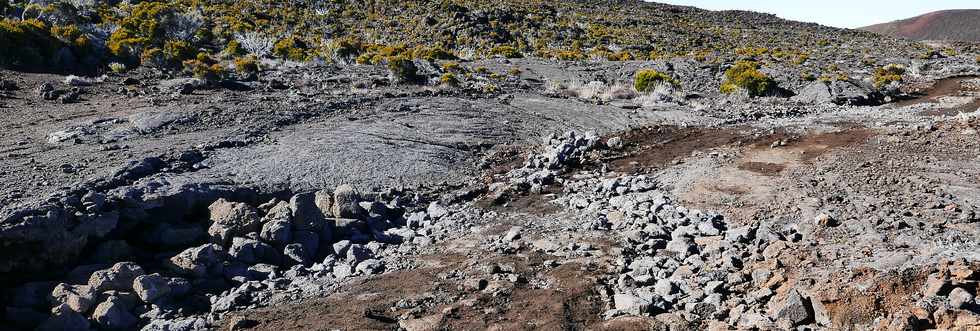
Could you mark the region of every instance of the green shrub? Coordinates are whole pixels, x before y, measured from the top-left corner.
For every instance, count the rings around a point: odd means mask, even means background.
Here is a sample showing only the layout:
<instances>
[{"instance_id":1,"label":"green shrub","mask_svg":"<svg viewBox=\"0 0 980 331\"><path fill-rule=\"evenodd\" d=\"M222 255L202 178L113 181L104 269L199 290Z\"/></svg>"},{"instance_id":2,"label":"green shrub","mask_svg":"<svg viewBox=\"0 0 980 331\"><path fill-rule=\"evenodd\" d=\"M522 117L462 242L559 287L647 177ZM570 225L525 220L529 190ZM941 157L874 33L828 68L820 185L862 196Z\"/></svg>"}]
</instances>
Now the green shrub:
<instances>
[{"instance_id":1,"label":"green shrub","mask_svg":"<svg viewBox=\"0 0 980 331\"><path fill-rule=\"evenodd\" d=\"M181 40L169 40L164 43L163 49L163 53L167 60L172 63L180 63L188 59L195 58L195 51L189 42Z\"/></svg>"},{"instance_id":2,"label":"green shrub","mask_svg":"<svg viewBox=\"0 0 980 331\"><path fill-rule=\"evenodd\" d=\"M140 55L140 65L157 68L164 68L168 66L168 62L164 53L162 49L156 48L147 48L142 51Z\"/></svg>"},{"instance_id":3,"label":"green shrub","mask_svg":"<svg viewBox=\"0 0 980 331\"><path fill-rule=\"evenodd\" d=\"M872 79L875 87L880 88L894 82L900 82L903 80L902 76L906 71L904 66L894 64L890 64L875 70Z\"/></svg>"},{"instance_id":4,"label":"green shrub","mask_svg":"<svg viewBox=\"0 0 980 331\"><path fill-rule=\"evenodd\" d=\"M444 73L440 78L440 83L447 85L453 86L458 84L458 80L455 74L451 73Z\"/></svg>"},{"instance_id":5,"label":"green shrub","mask_svg":"<svg viewBox=\"0 0 980 331\"><path fill-rule=\"evenodd\" d=\"M679 86L679 82L675 79L666 74L653 69L644 69L636 72L634 79L634 88L639 92L646 92L653 89L658 83L668 83L675 86Z\"/></svg>"},{"instance_id":6,"label":"green shrub","mask_svg":"<svg viewBox=\"0 0 980 331\"><path fill-rule=\"evenodd\" d=\"M256 73L259 71L259 68L257 60L254 56L250 55L249 56L239 57L234 60L234 63L236 71L241 74L248 75Z\"/></svg>"},{"instance_id":7,"label":"green shrub","mask_svg":"<svg viewBox=\"0 0 980 331\"><path fill-rule=\"evenodd\" d=\"M396 56L386 59L388 71L393 81L398 82L414 82L419 81L418 70L413 61L407 57L401 56Z\"/></svg>"},{"instance_id":8,"label":"green shrub","mask_svg":"<svg viewBox=\"0 0 980 331\"><path fill-rule=\"evenodd\" d=\"M51 35L47 25L42 21L35 19L22 20L2 19L0 23L0 58L0 66L25 67L32 67L44 65L53 57L54 52L61 48L63 43Z\"/></svg>"},{"instance_id":9,"label":"green shrub","mask_svg":"<svg viewBox=\"0 0 980 331\"><path fill-rule=\"evenodd\" d=\"M458 62L452 61L447 61L441 65L442 71L447 72L452 72L459 71L461 68Z\"/></svg>"},{"instance_id":10,"label":"green shrub","mask_svg":"<svg viewBox=\"0 0 980 331\"><path fill-rule=\"evenodd\" d=\"M123 64L115 62L111 62L113 63L109 63L108 67L112 72L117 73L122 73L126 71L127 67Z\"/></svg>"},{"instance_id":11,"label":"green shrub","mask_svg":"<svg viewBox=\"0 0 980 331\"><path fill-rule=\"evenodd\" d=\"M607 56L607 60L612 61L629 61L634 59L634 57L631 52L625 51L619 51L621 52L612 53Z\"/></svg>"},{"instance_id":12,"label":"green shrub","mask_svg":"<svg viewBox=\"0 0 980 331\"><path fill-rule=\"evenodd\" d=\"M234 57L243 56L248 52L244 50L239 42L235 40L231 40L225 47L223 51L224 56L230 57Z\"/></svg>"},{"instance_id":13,"label":"green shrub","mask_svg":"<svg viewBox=\"0 0 980 331\"><path fill-rule=\"evenodd\" d=\"M507 45L500 45L492 48L490 54L494 56L499 56L507 58L520 58L524 55L515 48L515 47Z\"/></svg>"},{"instance_id":14,"label":"green shrub","mask_svg":"<svg viewBox=\"0 0 980 331\"><path fill-rule=\"evenodd\" d=\"M760 96L764 95L776 87L776 83L772 79L760 71L758 63L751 61L739 61L725 72L725 81L721 86L720 91L727 94L735 92L740 88L745 89L752 96Z\"/></svg>"},{"instance_id":15,"label":"green shrub","mask_svg":"<svg viewBox=\"0 0 980 331\"><path fill-rule=\"evenodd\" d=\"M309 56L308 52L309 48L305 42L296 37L291 36L282 39L276 42L272 50L273 54L282 58L295 61L306 61Z\"/></svg>"},{"instance_id":16,"label":"green shrub","mask_svg":"<svg viewBox=\"0 0 980 331\"><path fill-rule=\"evenodd\" d=\"M165 41L167 27L160 23L174 16L177 12L173 5L163 2L142 2L132 6L124 7L130 12L122 18L115 21L119 27L110 37L107 43L109 51L114 55L122 57L131 57L141 53L144 48L153 46L162 48Z\"/></svg>"},{"instance_id":17,"label":"green shrub","mask_svg":"<svg viewBox=\"0 0 980 331\"><path fill-rule=\"evenodd\" d=\"M183 66L185 71L194 77L208 81L216 81L224 78L227 73L225 69L222 65L216 63L212 64L195 59L183 61Z\"/></svg>"},{"instance_id":18,"label":"green shrub","mask_svg":"<svg viewBox=\"0 0 980 331\"><path fill-rule=\"evenodd\" d=\"M419 59L430 61L443 60L452 60L457 58L454 54L440 46L432 47L418 46L413 52L414 58Z\"/></svg>"},{"instance_id":19,"label":"green shrub","mask_svg":"<svg viewBox=\"0 0 980 331\"><path fill-rule=\"evenodd\" d=\"M349 61L359 57L364 50L364 45L360 40L353 37L349 37L345 38L333 39L328 47L334 61Z\"/></svg>"}]
</instances>

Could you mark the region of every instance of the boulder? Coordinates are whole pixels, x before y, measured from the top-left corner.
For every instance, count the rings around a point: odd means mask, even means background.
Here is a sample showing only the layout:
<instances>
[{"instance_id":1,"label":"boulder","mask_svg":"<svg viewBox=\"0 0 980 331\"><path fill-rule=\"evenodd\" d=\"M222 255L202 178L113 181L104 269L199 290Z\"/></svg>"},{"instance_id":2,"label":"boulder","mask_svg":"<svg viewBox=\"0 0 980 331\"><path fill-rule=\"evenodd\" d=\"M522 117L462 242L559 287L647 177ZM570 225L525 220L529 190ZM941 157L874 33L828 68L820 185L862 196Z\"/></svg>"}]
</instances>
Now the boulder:
<instances>
[{"instance_id":1,"label":"boulder","mask_svg":"<svg viewBox=\"0 0 980 331\"><path fill-rule=\"evenodd\" d=\"M974 295L970 293L966 290L961 287L956 287L948 293L948 298L950 306L956 309L966 309L973 305L974 299Z\"/></svg>"},{"instance_id":2,"label":"boulder","mask_svg":"<svg viewBox=\"0 0 980 331\"><path fill-rule=\"evenodd\" d=\"M86 331L91 329L89 321L83 315L63 304L53 308L51 317L40 325L36 330L43 331Z\"/></svg>"},{"instance_id":3,"label":"boulder","mask_svg":"<svg viewBox=\"0 0 980 331\"><path fill-rule=\"evenodd\" d=\"M449 214L449 210L437 202L433 202L429 204L426 210L428 216L433 219L439 219Z\"/></svg>"},{"instance_id":4,"label":"boulder","mask_svg":"<svg viewBox=\"0 0 980 331\"><path fill-rule=\"evenodd\" d=\"M142 328L141 331L191 331L204 330L208 329L208 324L205 319L197 317L191 317L189 318L165 319L158 319L150 321L147 325Z\"/></svg>"},{"instance_id":5,"label":"boulder","mask_svg":"<svg viewBox=\"0 0 980 331\"><path fill-rule=\"evenodd\" d=\"M316 204L316 195L313 193L301 193L293 196L290 200L289 205L292 212L292 224L294 230L319 232L323 227L325 223L326 217Z\"/></svg>"},{"instance_id":6,"label":"boulder","mask_svg":"<svg viewBox=\"0 0 980 331\"><path fill-rule=\"evenodd\" d=\"M333 204L331 207L331 212L333 217L342 218L361 218L364 214L364 212L359 205L361 198L359 193L353 185L345 184L337 187L333 193Z\"/></svg>"},{"instance_id":7,"label":"boulder","mask_svg":"<svg viewBox=\"0 0 980 331\"><path fill-rule=\"evenodd\" d=\"M262 240L276 247L282 247L291 242L292 240L292 223L286 220L277 220L266 222L262 227L260 237Z\"/></svg>"},{"instance_id":8,"label":"boulder","mask_svg":"<svg viewBox=\"0 0 980 331\"><path fill-rule=\"evenodd\" d=\"M818 81L810 84L801 89L797 95L791 98L795 101L806 103L826 104L849 105L857 106L868 105L872 105L879 103L878 98L873 91L865 87L860 86L849 81L838 81L828 82Z\"/></svg>"},{"instance_id":9,"label":"boulder","mask_svg":"<svg viewBox=\"0 0 980 331\"><path fill-rule=\"evenodd\" d=\"M135 293L143 302L152 303L170 294L171 290L168 279L158 274L154 273L154 274L140 276L135 279L133 285L133 289Z\"/></svg>"},{"instance_id":10,"label":"boulder","mask_svg":"<svg viewBox=\"0 0 980 331\"><path fill-rule=\"evenodd\" d=\"M85 314L94 306L98 293L94 291L92 287L87 285L72 285L61 283L54 288L50 295L50 300L57 305L63 305L79 313Z\"/></svg>"},{"instance_id":11,"label":"boulder","mask_svg":"<svg viewBox=\"0 0 980 331\"><path fill-rule=\"evenodd\" d=\"M278 264L281 259L279 252L271 245L252 239L237 237L233 239L231 248L229 250L229 256L237 261L250 265L258 263L267 263Z\"/></svg>"},{"instance_id":12,"label":"boulder","mask_svg":"<svg viewBox=\"0 0 980 331\"><path fill-rule=\"evenodd\" d=\"M293 243L301 245L305 254L304 257L304 261L312 261L316 256L317 251L318 253L320 242L320 236L318 233L307 231L293 231Z\"/></svg>"},{"instance_id":13,"label":"boulder","mask_svg":"<svg viewBox=\"0 0 980 331\"><path fill-rule=\"evenodd\" d=\"M795 326L809 320L813 317L813 313L808 301L795 289L791 289L787 294L783 301L776 307L776 312L775 317L778 319L785 319L791 322Z\"/></svg>"},{"instance_id":14,"label":"boulder","mask_svg":"<svg viewBox=\"0 0 980 331\"><path fill-rule=\"evenodd\" d=\"M95 309L92 315L92 319L103 329L108 330L129 330L136 326L139 320L129 311L128 307L123 298L116 296L109 296L106 300L98 305Z\"/></svg>"},{"instance_id":15,"label":"boulder","mask_svg":"<svg viewBox=\"0 0 980 331\"><path fill-rule=\"evenodd\" d=\"M170 265L173 270L179 273L190 276L201 278L211 276L222 275L222 263L226 258L226 253L221 246L214 244L205 244L200 246L187 249L170 259Z\"/></svg>"},{"instance_id":16,"label":"boulder","mask_svg":"<svg viewBox=\"0 0 980 331\"><path fill-rule=\"evenodd\" d=\"M139 266L131 262L121 262L113 265L111 268L97 271L92 274L89 279L88 284L94 292L100 293L109 290L113 290L128 291L132 290L133 280L137 277L145 274L144 270Z\"/></svg>"},{"instance_id":17,"label":"boulder","mask_svg":"<svg viewBox=\"0 0 980 331\"><path fill-rule=\"evenodd\" d=\"M219 199L209 206L210 218L212 223L207 232L211 237L213 243L226 246L230 243L232 238L238 236L243 236L251 232L259 232L261 223L256 210L247 204L242 203L230 202L224 199Z\"/></svg>"},{"instance_id":18,"label":"boulder","mask_svg":"<svg viewBox=\"0 0 980 331\"><path fill-rule=\"evenodd\" d=\"M355 270L358 274L369 275L379 273L384 271L384 265L382 261L375 259L367 259L357 264Z\"/></svg>"},{"instance_id":19,"label":"boulder","mask_svg":"<svg viewBox=\"0 0 980 331\"><path fill-rule=\"evenodd\" d=\"M304 265L311 262L305 258L309 255L301 244L293 243L285 246L283 252L284 262L289 262L297 264L302 264Z\"/></svg>"},{"instance_id":20,"label":"boulder","mask_svg":"<svg viewBox=\"0 0 980 331\"><path fill-rule=\"evenodd\" d=\"M346 254L346 261L352 265L356 265L361 262L374 257L374 253L368 248L365 245L355 244L351 245Z\"/></svg>"},{"instance_id":21,"label":"boulder","mask_svg":"<svg viewBox=\"0 0 980 331\"><path fill-rule=\"evenodd\" d=\"M346 256L348 250L351 246L351 242L348 240L342 240L337 242L332 245L334 254L338 256Z\"/></svg>"},{"instance_id":22,"label":"boulder","mask_svg":"<svg viewBox=\"0 0 980 331\"><path fill-rule=\"evenodd\" d=\"M650 312L651 303L650 301L631 294L616 293L613 298L615 309L631 315L644 315Z\"/></svg>"}]
</instances>

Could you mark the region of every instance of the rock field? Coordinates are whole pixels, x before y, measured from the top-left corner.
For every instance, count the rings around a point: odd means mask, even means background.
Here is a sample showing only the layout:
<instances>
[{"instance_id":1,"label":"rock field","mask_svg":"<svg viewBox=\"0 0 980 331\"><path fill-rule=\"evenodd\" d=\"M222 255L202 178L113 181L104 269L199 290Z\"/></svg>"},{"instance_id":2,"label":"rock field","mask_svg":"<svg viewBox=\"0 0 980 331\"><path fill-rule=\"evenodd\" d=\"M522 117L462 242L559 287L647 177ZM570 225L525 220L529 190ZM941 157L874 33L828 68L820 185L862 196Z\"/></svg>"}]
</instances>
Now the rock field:
<instances>
[{"instance_id":1,"label":"rock field","mask_svg":"<svg viewBox=\"0 0 980 331\"><path fill-rule=\"evenodd\" d=\"M459 86L393 83L383 66L316 64L274 66L252 80L206 84L197 79L164 77L148 69L91 78L0 69L0 330L478 330L859 330L980 329L980 67L971 57L900 60L909 70L902 82L873 88L869 73L855 73L855 79L805 81L777 67L761 68L780 83L782 93L762 97L718 93L721 70L686 59L647 61L560 61L531 58L469 60L460 64L486 76L514 71L486 90L488 78L479 75ZM634 72L645 67L667 72L683 83L645 94L628 89Z\"/></svg>"}]
</instances>

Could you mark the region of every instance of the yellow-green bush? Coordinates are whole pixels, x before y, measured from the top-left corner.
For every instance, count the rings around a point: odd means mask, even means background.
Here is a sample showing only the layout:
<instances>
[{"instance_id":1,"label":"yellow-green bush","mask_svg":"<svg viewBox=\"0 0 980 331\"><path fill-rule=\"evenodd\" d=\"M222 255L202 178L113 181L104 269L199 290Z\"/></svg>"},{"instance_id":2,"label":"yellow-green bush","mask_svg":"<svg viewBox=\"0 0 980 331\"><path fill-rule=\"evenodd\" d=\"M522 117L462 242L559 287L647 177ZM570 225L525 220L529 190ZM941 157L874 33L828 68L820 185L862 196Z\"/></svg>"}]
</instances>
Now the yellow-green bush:
<instances>
[{"instance_id":1,"label":"yellow-green bush","mask_svg":"<svg viewBox=\"0 0 980 331\"><path fill-rule=\"evenodd\" d=\"M744 89L752 96L760 96L764 95L776 87L776 82L759 70L759 66L756 62L748 61L739 61L725 72L725 82L720 86L720 91L727 94L735 92L740 88Z\"/></svg>"},{"instance_id":2,"label":"yellow-green bush","mask_svg":"<svg viewBox=\"0 0 980 331\"><path fill-rule=\"evenodd\" d=\"M168 62L164 53L162 49L156 48L146 48L141 52L140 57L140 64L144 66L158 68L164 68L168 66Z\"/></svg>"},{"instance_id":3,"label":"yellow-green bush","mask_svg":"<svg viewBox=\"0 0 980 331\"><path fill-rule=\"evenodd\" d=\"M397 82L414 82L419 80L417 68L412 60L404 56L394 56L386 59L387 65L386 65L393 79Z\"/></svg>"},{"instance_id":4,"label":"yellow-green bush","mask_svg":"<svg viewBox=\"0 0 980 331\"><path fill-rule=\"evenodd\" d=\"M890 64L875 70L872 79L875 87L880 88L894 82L900 82L903 80L902 76L906 71L904 66L894 64Z\"/></svg>"},{"instance_id":5,"label":"yellow-green bush","mask_svg":"<svg viewBox=\"0 0 980 331\"><path fill-rule=\"evenodd\" d=\"M248 55L250 56L239 57L234 60L235 69L238 73L248 75L259 72L259 68L257 60L254 56Z\"/></svg>"},{"instance_id":6,"label":"yellow-green bush","mask_svg":"<svg viewBox=\"0 0 980 331\"><path fill-rule=\"evenodd\" d=\"M675 86L680 85L677 80L665 73L663 73L653 69L644 69L636 72L634 79L634 88L639 92L646 92L653 89L658 83L668 83Z\"/></svg>"},{"instance_id":7,"label":"yellow-green bush","mask_svg":"<svg viewBox=\"0 0 980 331\"><path fill-rule=\"evenodd\" d=\"M180 63L185 60L190 59L195 57L195 49L191 46L189 42L181 40L169 40L164 43L163 49L163 53L167 60L176 63Z\"/></svg>"},{"instance_id":8,"label":"yellow-green bush","mask_svg":"<svg viewBox=\"0 0 980 331\"><path fill-rule=\"evenodd\" d=\"M226 76L227 73L224 67L220 64L214 63L213 65L206 62L195 59L183 61L183 66L185 71L194 77L208 81L214 81L222 79Z\"/></svg>"},{"instance_id":9,"label":"yellow-green bush","mask_svg":"<svg viewBox=\"0 0 980 331\"><path fill-rule=\"evenodd\" d=\"M308 59L310 55L308 46L305 42L298 38L293 36L290 36L277 41L274 46L272 52L273 54L282 58L295 61L304 61Z\"/></svg>"},{"instance_id":10,"label":"yellow-green bush","mask_svg":"<svg viewBox=\"0 0 980 331\"><path fill-rule=\"evenodd\" d=\"M625 51L621 51L614 53L610 54L607 58L607 60L612 61L629 61L634 59L634 57L631 52Z\"/></svg>"},{"instance_id":11,"label":"yellow-green bush","mask_svg":"<svg viewBox=\"0 0 980 331\"><path fill-rule=\"evenodd\" d=\"M232 40L228 42L223 51L224 56L230 57L234 57L246 55L246 51L242 48L239 42L235 40Z\"/></svg>"},{"instance_id":12,"label":"yellow-green bush","mask_svg":"<svg viewBox=\"0 0 980 331\"><path fill-rule=\"evenodd\" d=\"M444 73L440 78L440 83L447 85L453 86L458 84L458 80L455 74L451 73Z\"/></svg>"},{"instance_id":13,"label":"yellow-green bush","mask_svg":"<svg viewBox=\"0 0 980 331\"><path fill-rule=\"evenodd\" d=\"M509 45L500 45L491 49L490 54L494 56L499 56L507 58L520 58L524 55L514 47Z\"/></svg>"},{"instance_id":14,"label":"yellow-green bush","mask_svg":"<svg viewBox=\"0 0 980 331\"><path fill-rule=\"evenodd\" d=\"M122 7L129 12L124 17L110 21L120 26L111 36L107 43L108 48L113 55L124 57L131 57L141 53L144 48L152 46L161 47L166 42L165 37L166 27L160 23L167 16L173 15L177 12L173 4L162 2L142 2L135 5Z\"/></svg>"},{"instance_id":15,"label":"yellow-green bush","mask_svg":"<svg viewBox=\"0 0 980 331\"><path fill-rule=\"evenodd\" d=\"M452 61L447 61L442 64L441 67L444 72L452 72L459 71L461 68L458 62Z\"/></svg>"},{"instance_id":16,"label":"yellow-green bush","mask_svg":"<svg viewBox=\"0 0 980 331\"><path fill-rule=\"evenodd\" d=\"M456 59L455 55L444 48L440 46L432 47L420 46L414 49L413 54L414 58L419 59L430 61L441 60L449 60Z\"/></svg>"},{"instance_id":17,"label":"yellow-green bush","mask_svg":"<svg viewBox=\"0 0 980 331\"><path fill-rule=\"evenodd\" d=\"M47 25L42 21L34 19L23 20L1 19L0 24L0 46L0 66L27 67L44 65L63 44L52 36Z\"/></svg>"}]
</instances>

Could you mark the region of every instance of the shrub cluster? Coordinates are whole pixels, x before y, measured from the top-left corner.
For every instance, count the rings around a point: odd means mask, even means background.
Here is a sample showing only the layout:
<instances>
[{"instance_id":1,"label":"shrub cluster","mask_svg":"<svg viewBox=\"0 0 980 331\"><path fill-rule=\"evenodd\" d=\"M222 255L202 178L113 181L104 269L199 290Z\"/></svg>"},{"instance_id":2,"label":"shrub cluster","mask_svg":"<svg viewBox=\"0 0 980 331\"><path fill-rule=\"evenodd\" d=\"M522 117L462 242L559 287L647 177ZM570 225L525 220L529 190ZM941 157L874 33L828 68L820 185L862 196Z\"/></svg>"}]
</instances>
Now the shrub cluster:
<instances>
[{"instance_id":1,"label":"shrub cluster","mask_svg":"<svg viewBox=\"0 0 980 331\"><path fill-rule=\"evenodd\" d=\"M602 59L614 61L645 60L685 57L716 63L738 57L805 64L813 51L815 56L840 55L839 45L872 48L877 40L856 32L797 27L792 22L777 22L747 33L740 28L756 22L754 16L728 12L725 17L685 9L665 10L658 5L640 2L609 2L597 8L594 1L506 0L478 0L362 1L338 0L297 1L159 0L128 1L0 0L0 16L6 17L0 27L0 41L4 41L0 65L31 65L33 61L56 59L66 49L76 58L91 57L105 64L116 62L131 68L144 64L180 71L187 60L194 60L198 52L207 52L223 62L250 55L259 59L271 57L299 61L320 59L342 63L389 63L392 57L431 60L453 59L458 55L514 57L532 56L571 61ZM800 44L808 45L805 51L798 49ZM618 45L612 51L607 45Z\"/></svg>"},{"instance_id":2,"label":"shrub cluster","mask_svg":"<svg viewBox=\"0 0 980 331\"><path fill-rule=\"evenodd\" d=\"M883 67L876 69L872 78L873 83L876 88L881 88L890 84L893 82L901 82L903 79L902 75L905 74L906 70L904 66L894 64L890 64Z\"/></svg>"},{"instance_id":3,"label":"shrub cluster","mask_svg":"<svg viewBox=\"0 0 980 331\"><path fill-rule=\"evenodd\" d=\"M637 92L647 92L655 88L658 84L667 83L677 87L680 83L675 79L667 74L658 71L653 69L644 69L636 72L634 79L634 87Z\"/></svg>"},{"instance_id":4,"label":"shrub cluster","mask_svg":"<svg viewBox=\"0 0 980 331\"><path fill-rule=\"evenodd\" d=\"M764 96L777 86L775 81L760 71L758 63L750 61L739 61L725 72L725 81L720 88L720 92L728 94L733 93L740 89L744 89L752 96Z\"/></svg>"}]
</instances>

